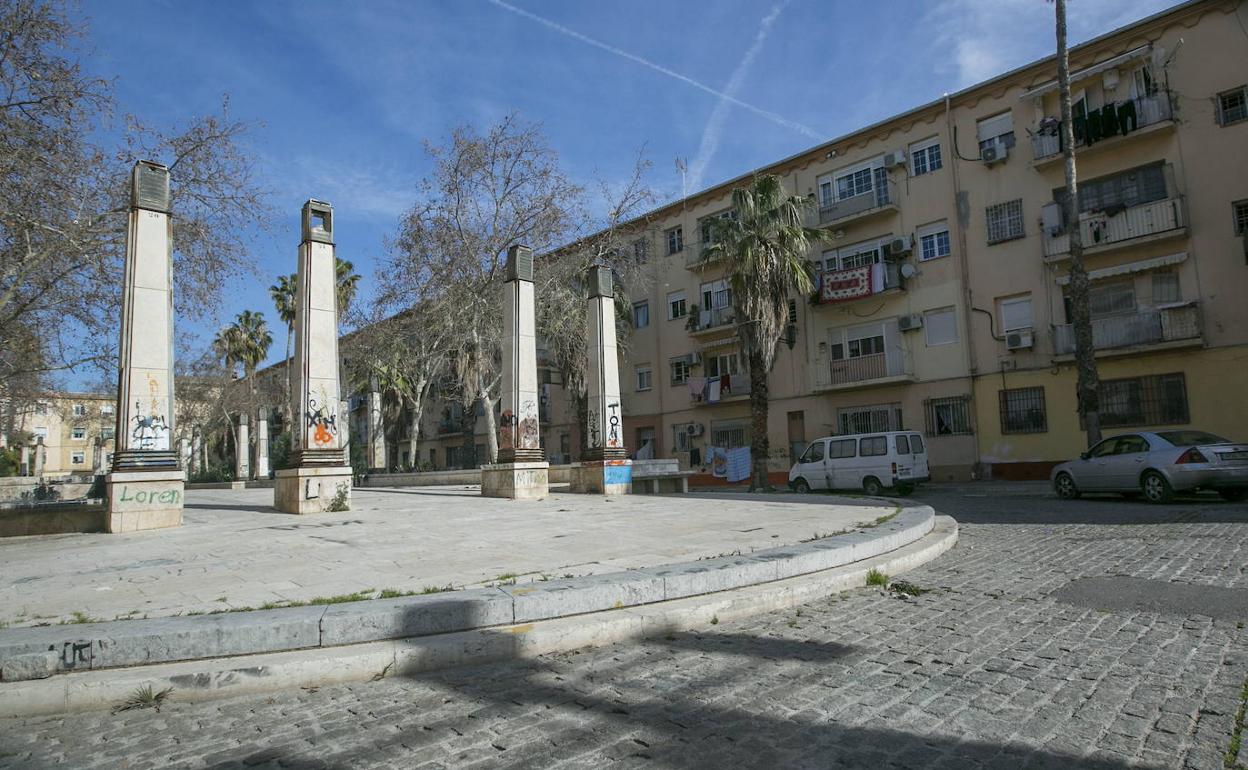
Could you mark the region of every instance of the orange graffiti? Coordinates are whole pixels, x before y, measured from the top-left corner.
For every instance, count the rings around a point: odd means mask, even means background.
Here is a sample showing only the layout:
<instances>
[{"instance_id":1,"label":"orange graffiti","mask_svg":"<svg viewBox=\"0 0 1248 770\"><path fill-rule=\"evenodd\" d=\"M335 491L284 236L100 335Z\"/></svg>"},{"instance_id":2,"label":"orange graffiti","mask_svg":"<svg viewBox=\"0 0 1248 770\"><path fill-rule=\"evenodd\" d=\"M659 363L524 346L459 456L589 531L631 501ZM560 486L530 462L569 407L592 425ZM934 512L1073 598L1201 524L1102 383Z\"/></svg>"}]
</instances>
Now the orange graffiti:
<instances>
[{"instance_id":1,"label":"orange graffiti","mask_svg":"<svg viewBox=\"0 0 1248 770\"><path fill-rule=\"evenodd\" d=\"M314 440L317 445L325 445L331 443L333 440L333 436L325 426L324 424L317 423L314 436Z\"/></svg>"}]
</instances>

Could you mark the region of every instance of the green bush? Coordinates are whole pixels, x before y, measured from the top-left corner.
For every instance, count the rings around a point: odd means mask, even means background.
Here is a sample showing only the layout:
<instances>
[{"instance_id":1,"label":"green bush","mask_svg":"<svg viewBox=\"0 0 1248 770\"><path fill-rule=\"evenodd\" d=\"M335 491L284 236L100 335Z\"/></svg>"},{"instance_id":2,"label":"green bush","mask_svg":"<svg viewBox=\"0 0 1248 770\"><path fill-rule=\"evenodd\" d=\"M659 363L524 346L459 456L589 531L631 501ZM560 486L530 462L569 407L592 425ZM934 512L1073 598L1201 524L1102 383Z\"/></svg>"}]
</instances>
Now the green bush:
<instances>
[{"instance_id":1,"label":"green bush","mask_svg":"<svg viewBox=\"0 0 1248 770\"><path fill-rule=\"evenodd\" d=\"M292 436L290 432L283 432L270 441L269 449L270 459L270 467L274 470L290 469Z\"/></svg>"},{"instance_id":2,"label":"green bush","mask_svg":"<svg viewBox=\"0 0 1248 770\"><path fill-rule=\"evenodd\" d=\"M20 450L11 447L9 448L0 449L0 477L5 477L16 476L20 469Z\"/></svg>"},{"instance_id":3,"label":"green bush","mask_svg":"<svg viewBox=\"0 0 1248 770\"><path fill-rule=\"evenodd\" d=\"M188 480L191 483L217 483L231 481L233 480L233 471L228 465L220 463L210 463L207 468L196 474L191 475Z\"/></svg>"}]
</instances>

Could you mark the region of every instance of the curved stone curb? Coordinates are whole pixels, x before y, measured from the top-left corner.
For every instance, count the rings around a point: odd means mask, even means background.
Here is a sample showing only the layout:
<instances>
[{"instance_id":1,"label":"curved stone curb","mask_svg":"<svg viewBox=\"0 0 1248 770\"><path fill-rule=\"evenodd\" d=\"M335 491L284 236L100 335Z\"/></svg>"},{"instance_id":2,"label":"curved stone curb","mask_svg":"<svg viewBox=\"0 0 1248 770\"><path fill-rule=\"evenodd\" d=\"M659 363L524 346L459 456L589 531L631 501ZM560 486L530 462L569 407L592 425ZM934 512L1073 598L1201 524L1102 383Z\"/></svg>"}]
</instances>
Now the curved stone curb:
<instances>
[{"instance_id":1,"label":"curved stone curb","mask_svg":"<svg viewBox=\"0 0 1248 770\"><path fill-rule=\"evenodd\" d=\"M766 583L843 566L894 551L929 534L936 516L928 505L904 508L891 520L875 527L804 543L745 554L579 578L390 599L195 616L0 630L0 691L9 683L66 673L366 643L466 631L670 601Z\"/></svg>"},{"instance_id":2,"label":"curved stone curb","mask_svg":"<svg viewBox=\"0 0 1248 770\"><path fill-rule=\"evenodd\" d=\"M695 629L707 629L713 624L803 604L839 591L863 587L869 569L898 575L932 560L956 545L958 526L951 517L938 516L929 534L892 552L820 572L712 595L673 600L626 609L443 634L333 647L110 670L81 672L48 679L18 682L0 686L0 718L37 716L113 707L141 687L174 688L173 702L194 702L272 692L285 689L375 680L387 676L412 676L426 671L524 658Z\"/></svg>"}]
</instances>

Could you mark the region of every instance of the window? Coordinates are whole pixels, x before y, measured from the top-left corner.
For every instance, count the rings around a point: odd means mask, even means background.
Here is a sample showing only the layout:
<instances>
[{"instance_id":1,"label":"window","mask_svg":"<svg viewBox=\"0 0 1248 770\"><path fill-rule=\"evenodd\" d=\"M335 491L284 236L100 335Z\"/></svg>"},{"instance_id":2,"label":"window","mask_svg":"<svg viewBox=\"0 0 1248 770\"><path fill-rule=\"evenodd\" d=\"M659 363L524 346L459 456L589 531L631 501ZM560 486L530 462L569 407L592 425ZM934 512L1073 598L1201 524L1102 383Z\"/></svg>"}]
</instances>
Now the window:
<instances>
[{"instance_id":1,"label":"window","mask_svg":"<svg viewBox=\"0 0 1248 770\"><path fill-rule=\"evenodd\" d=\"M85 464L85 452L81 451L76 451L71 453L71 464L78 465Z\"/></svg>"},{"instance_id":2,"label":"window","mask_svg":"<svg viewBox=\"0 0 1248 770\"><path fill-rule=\"evenodd\" d=\"M1171 424L1183 424L1189 422L1189 416L1184 373L1175 373L1102 381L1099 390L1099 416L1102 426L1108 428Z\"/></svg>"},{"instance_id":3,"label":"window","mask_svg":"<svg viewBox=\"0 0 1248 770\"><path fill-rule=\"evenodd\" d=\"M967 435L972 433L970 418L970 396L961 396L924 400L925 418L925 433L930 436ZM916 452L922 450L920 445Z\"/></svg>"},{"instance_id":4,"label":"window","mask_svg":"<svg viewBox=\"0 0 1248 770\"><path fill-rule=\"evenodd\" d=\"M1047 416L1045 404L1044 387L1030 387L1026 388L999 390L999 400L1001 433L1006 434L1038 433L1047 432Z\"/></svg>"},{"instance_id":5,"label":"window","mask_svg":"<svg viewBox=\"0 0 1248 770\"><path fill-rule=\"evenodd\" d=\"M102 407L100 409L102 415L113 415L115 411L115 406L111 403L107 403L100 406Z\"/></svg>"},{"instance_id":6,"label":"window","mask_svg":"<svg viewBox=\"0 0 1248 770\"><path fill-rule=\"evenodd\" d=\"M987 148L994 145L1001 145L1012 148L1015 144L1015 140L1011 111L977 121L977 136L981 153Z\"/></svg>"},{"instance_id":7,"label":"window","mask_svg":"<svg viewBox=\"0 0 1248 770\"><path fill-rule=\"evenodd\" d=\"M712 423L711 429L712 446L730 448L748 446L749 440L747 428L744 423L736 422Z\"/></svg>"},{"instance_id":8,"label":"window","mask_svg":"<svg viewBox=\"0 0 1248 770\"><path fill-rule=\"evenodd\" d=\"M102 427L100 431L100 438L105 441L113 439L115 434L115 429L112 427Z\"/></svg>"},{"instance_id":9,"label":"window","mask_svg":"<svg viewBox=\"0 0 1248 770\"><path fill-rule=\"evenodd\" d=\"M668 320L673 320L685 317L688 313L685 293L682 289L681 291L672 292L667 295L668 315Z\"/></svg>"},{"instance_id":10,"label":"window","mask_svg":"<svg viewBox=\"0 0 1248 770\"><path fill-rule=\"evenodd\" d=\"M648 260L648 240L645 238L639 238L633 242L632 247L633 256L635 261L640 264L645 264Z\"/></svg>"},{"instance_id":11,"label":"window","mask_svg":"<svg viewBox=\"0 0 1248 770\"><path fill-rule=\"evenodd\" d=\"M35 414L40 415L46 415L48 412L48 404L40 402L36 404L34 410Z\"/></svg>"},{"instance_id":12,"label":"window","mask_svg":"<svg viewBox=\"0 0 1248 770\"><path fill-rule=\"evenodd\" d=\"M1241 86L1234 89L1220 93L1217 97L1218 117L1219 123L1224 126L1244 120L1248 117L1248 86Z\"/></svg>"},{"instance_id":13,"label":"window","mask_svg":"<svg viewBox=\"0 0 1248 770\"><path fill-rule=\"evenodd\" d=\"M806 451L802 456L800 462L806 463L823 461L824 457L824 442L820 441L816 441L810 445Z\"/></svg>"},{"instance_id":14,"label":"window","mask_svg":"<svg viewBox=\"0 0 1248 770\"><path fill-rule=\"evenodd\" d=\"M1003 333L1022 330L1030 330L1033 326L1033 319L1030 294L1023 297L1001 300L999 304L1002 329Z\"/></svg>"},{"instance_id":15,"label":"window","mask_svg":"<svg viewBox=\"0 0 1248 770\"><path fill-rule=\"evenodd\" d=\"M76 426L71 429L71 438L74 440L85 440L86 436L86 427Z\"/></svg>"},{"instance_id":16,"label":"window","mask_svg":"<svg viewBox=\"0 0 1248 770\"><path fill-rule=\"evenodd\" d=\"M838 439L829 442L828 455L829 459L843 459L856 457L857 441L853 439Z\"/></svg>"},{"instance_id":17,"label":"window","mask_svg":"<svg viewBox=\"0 0 1248 770\"><path fill-rule=\"evenodd\" d=\"M1164 163L1155 163L1112 175L1079 182L1079 208L1081 213L1103 212L1108 215L1124 209L1167 198L1168 190ZM1053 199L1064 206L1066 196L1064 188L1056 188Z\"/></svg>"},{"instance_id":18,"label":"window","mask_svg":"<svg viewBox=\"0 0 1248 770\"><path fill-rule=\"evenodd\" d=\"M35 426L32 431L33 435L37 438L44 438L46 443L49 434L47 426Z\"/></svg>"},{"instance_id":19,"label":"window","mask_svg":"<svg viewBox=\"0 0 1248 770\"><path fill-rule=\"evenodd\" d=\"M909 437L906 435L898 435L894 437L895 439L895 450L897 454L910 454L910 446Z\"/></svg>"},{"instance_id":20,"label":"window","mask_svg":"<svg viewBox=\"0 0 1248 770\"><path fill-rule=\"evenodd\" d=\"M1025 233L1021 198L1011 201L987 207L986 211L987 229L987 241L989 245L1023 237Z\"/></svg>"},{"instance_id":21,"label":"window","mask_svg":"<svg viewBox=\"0 0 1248 770\"><path fill-rule=\"evenodd\" d=\"M702 303L701 310L705 311L729 307L731 303L731 291L726 280L722 279L702 284L700 288Z\"/></svg>"},{"instance_id":22,"label":"window","mask_svg":"<svg viewBox=\"0 0 1248 770\"><path fill-rule=\"evenodd\" d=\"M736 220L737 216L735 211L731 209L727 209L718 213L702 218L699 222L700 233L703 245L711 245L714 241L711 229L711 221L717 219L725 219Z\"/></svg>"},{"instance_id":23,"label":"window","mask_svg":"<svg viewBox=\"0 0 1248 770\"><path fill-rule=\"evenodd\" d=\"M823 252L823 261L826 270L845 270L875 264L881 262L881 242L886 239L877 239Z\"/></svg>"},{"instance_id":24,"label":"window","mask_svg":"<svg viewBox=\"0 0 1248 770\"><path fill-rule=\"evenodd\" d=\"M683 227L677 226L666 231L667 249L669 255L677 253L683 250Z\"/></svg>"},{"instance_id":25,"label":"window","mask_svg":"<svg viewBox=\"0 0 1248 770\"><path fill-rule=\"evenodd\" d=\"M934 138L911 146L910 151L912 175L917 176L940 169L942 165L941 149L938 140Z\"/></svg>"},{"instance_id":26,"label":"window","mask_svg":"<svg viewBox=\"0 0 1248 770\"><path fill-rule=\"evenodd\" d=\"M951 344L959 341L956 326L956 312L954 307L926 311L924 315L924 327L927 347Z\"/></svg>"},{"instance_id":27,"label":"window","mask_svg":"<svg viewBox=\"0 0 1248 770\"><path fill-rule=\"evenodd\" d=\"M855 434L896 430L903 430L901 405L895 403L838 409L837 417L838 433L845 434Z\"/></svg>"},{"instance_id":28,"label":"window","mask_svg":"<svg viewBox=\"0 0 1248 770\"><path fill-rule=\"evenodd\" d=\"M1238 235L1244 235L1248 234L1248 201L1240 201L1233 204L1235 233Z\"/></svg>"},{"instance_id":29,"label":"window","mask_svg":"<svg viewBox=\"0 0 1248 770\"><path fill-rule=\"evenodd\" d=\"M734 352L715 355L709 355L705 357L704 364L707 376L712 378L727 375L736 375L741 373L739 354Z\"/></svg>"},{"instance_id":30,"label":"window","mask_svg":"<svg viewBox=\"0 0 1248 770\"><path fill-rule=\"evenodd\" d=\"M673 443L674 451L679 452L686 452L690 450L691 444L691 437L689 433L690 424L677 424L672 426L673 432Z\"/></svg>"},{"instance_id":31,"label":"window","mask_svg":"<svg viewBox=\"0 0 1248 770\"><path fill-rule=\"evenodd\" d=\"M1092 285L1089 290L1089 308L1093 318L1102 318L1121 315L1135 314L1136 310L1135 286L1133 280L1123 282L1101 283Z\"/></svg>"},{"instance_id":32,"label":"window","mask_svg":"<svg viewBox=\"0 0 1248 770\"><path fill-rule=\"evenodd\" d=\"M1173 271L1154 272L1151 277L1153 304L1158 305L1182 301L1178 273Z\"/></svg>"},{"instance_id":33,"label":"window","mask_svg":"<svg viewBox=\"0 0 1248 770\"><path fill-rule=\"evenodd\" d=\"M912 454L921 454L924 450L924 443L922 438L917 434L910 435L911 441Z\"/></svg>"},{"instance_id":34,"label":"window","mask_svg":"<svg viewBox=\"0 0 1248 770\"><path fill-rule=\"evenodd\" d=\"M860 439L860 455L865 457L872 456L880 456L887 455L888 451L887 437L883 436L874 436Z\"/></svg>"},{"instance_id":35,"label":"window","mask_svg":"<svg viewBox=\"0 0 1248 770\"><path fill-rule=\"evenodd\" d=\"M634 328L639 329L645 328L649 326L649 310L648 301L644 301L633 304L633 322Z\"/></svg>"},{"instance_id":36,"label":"window","mask_svg":"<svg viewBox=\"0 0 1248 770\"><path fill-rule=\"evenodd\" d=\"M888 202L887 186L888 172L883 167L883 155L850 169L844 169L818 178L819 199L820 207L825 209L831 207L837 202L876 191L877 195L877 202L881 205Z\"/></svg>"},{"instance_id":37,"label":"window","mask_svg":"<svg viewBox=\"0 0 1248 770\"><path fill-rule=\"evenodd\" d=\"M920 260L924 261L949 256L951 252L950 236L947 223L943 220L918 228L916 233L920 247Z\"/></svg>"},{"instance_id":38,"label":"window","mask_svg":"<svg viewBox=\"0 0 1248 770\"><path fill-rule=\"evenodd\" d=\"M798 317L796 300L790 299L788 302L787 319L787 323L794 324L797 322Z\"/></svg>"},{"instance_id":39,"label":"window","mask_svg":"<svg viewBox=\"0 0 1248 770\"><path fill-rule=\"evenodd\" d=\"M1153 77L1152 71L1150 66L1145 64L1132 71L1132 94L1134 98L1139 98L1152 96L1156 94L1158 90L1157 85Z\"/></svg>"},{"instance_id":40,"label":"window","mask_svg":"<svg viewBox=\"0 0 1248 770\"><path fill-rule=\"evenodd\" d=\"M687 383L690 373L690 365L689 360L685 357L681 357L670 360L671 384L676 385Z\"/></svg>"},{"instance_id":41,"label":"window","mask_svg":"<svg viewBox=\"0 0 1248 770\"><path fill-rule=\"evenodd\" d=\"M82 404L73 404L72 409L72 415L76 417L81 417L86 416L87 412L86 406Z\"/></svg>"},{"instance_id":42,"label":"window","mask_svg":"<svg viewBox=\"0 0 1248 770\"><path fill-rule=\"evenodd\" d=\"M648 366L639 366L635 368L636 382L636 391L646 391L652 389L652 369Z\"/></svg>"}]
</instances>

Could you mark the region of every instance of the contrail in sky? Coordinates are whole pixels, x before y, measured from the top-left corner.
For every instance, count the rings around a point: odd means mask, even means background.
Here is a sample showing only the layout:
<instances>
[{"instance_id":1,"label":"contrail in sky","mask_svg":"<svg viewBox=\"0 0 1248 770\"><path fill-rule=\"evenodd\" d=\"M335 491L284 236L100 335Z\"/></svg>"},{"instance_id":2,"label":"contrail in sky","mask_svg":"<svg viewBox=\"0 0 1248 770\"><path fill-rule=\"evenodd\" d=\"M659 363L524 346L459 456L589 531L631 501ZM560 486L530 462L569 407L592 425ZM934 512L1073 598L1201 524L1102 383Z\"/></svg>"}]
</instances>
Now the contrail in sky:
<instances>
[{"instance_id":1,"label":"contrail in sky","mask_svg":"<svg viewBox=\"0 0 1248 770\"><path fill-rule=\"evenodd\" d=\"M695 190L700 189L706 168L717 151L725 122L729 111L754 59L765 41L774 22L787 5L790 0L783 0L774 6L761 22L753 42L733 72L728 83L715 106L706 124L697 154L691 164L690 177L690 187Z\"/></svg>"},{"instance_id":2,"label":"contrail in sky","mask_svg":"<svg viewBox=\"0 0 1248 770\"><path fill-rule=\"evenodd\" d=\"M562 34L647 67L715 96L728 103L742 108L782 126L798 132L816 140L822 140L828 137L800 123L789 120L775 113L742 101L727 93L720 91L701 82L646 59L590 37L550 20L500 0L488 0L494 5L541 24Z\"/></svg>"}]
</instances>

